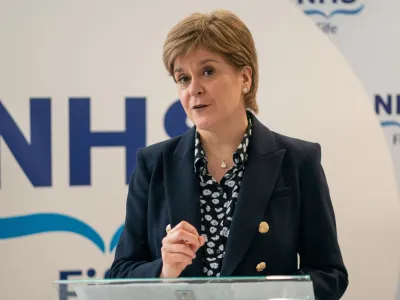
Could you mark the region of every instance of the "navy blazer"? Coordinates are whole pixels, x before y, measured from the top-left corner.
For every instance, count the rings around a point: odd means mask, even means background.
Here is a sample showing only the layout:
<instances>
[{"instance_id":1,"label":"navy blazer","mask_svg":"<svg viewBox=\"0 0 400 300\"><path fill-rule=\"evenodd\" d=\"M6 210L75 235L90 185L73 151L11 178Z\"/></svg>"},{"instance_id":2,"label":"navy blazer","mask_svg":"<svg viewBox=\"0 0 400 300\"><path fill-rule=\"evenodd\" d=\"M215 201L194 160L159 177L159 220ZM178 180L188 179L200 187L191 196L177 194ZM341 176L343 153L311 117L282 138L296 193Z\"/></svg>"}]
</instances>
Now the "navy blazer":
<instances>
[{"instance_id":1,"label":"navy blazer","mask_svg":"<svg viewBox=\"0 0 400 300\"><path fill-rule=\"evenodd\" d=\"M304 141L284 136L271 131L258 121L252 114L253 128L249 149L249 154L227 242L225 256L222 263L221 276L311 275L316 296L320 300L338 299L343 295L348 285L348 274L343 261L337 238L335 216L325 175L320 162L321 153L319 144ZM115 258L109 274L111 278L134 278L159 277L162 266L161 248L167 225L175 226L183 220L189 222L200 232L201 217L200 212L199 179L194 170L194 143L195 127L181 136L138 150L136 165L130 181L127 199L125 226L116 249ZM202 247L191 264L182 272L181 277L196 277L205 276L202 272ZM259 233L259 224L264 221L268 223L270 228L267 233ZM266 268L260 272L255 269L260 262L265 262ZM300 259L298 268L298 254Z\"/></svg>"}]
</instances>

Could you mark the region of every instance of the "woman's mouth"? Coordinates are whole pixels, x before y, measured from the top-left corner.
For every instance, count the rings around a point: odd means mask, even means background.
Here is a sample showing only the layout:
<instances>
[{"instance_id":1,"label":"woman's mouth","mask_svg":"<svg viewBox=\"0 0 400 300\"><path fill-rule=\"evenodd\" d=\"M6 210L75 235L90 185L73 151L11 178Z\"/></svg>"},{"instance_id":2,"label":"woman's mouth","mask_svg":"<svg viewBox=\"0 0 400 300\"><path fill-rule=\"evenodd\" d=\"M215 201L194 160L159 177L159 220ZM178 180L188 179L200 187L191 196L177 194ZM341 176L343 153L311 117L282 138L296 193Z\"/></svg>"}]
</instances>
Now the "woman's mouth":
<instances>
[{"instance_id":1,"label":"woman's mouth","mask_svg":"<svg viewBox=\"0 0 400 300\"><path fill-rule=\"evenodd\" d=\"M199 105L194 105L192 108L192 109L197 110L205 108L209 106L210 105L204 104L197 104Z\"/></svg>"}]
</instances>

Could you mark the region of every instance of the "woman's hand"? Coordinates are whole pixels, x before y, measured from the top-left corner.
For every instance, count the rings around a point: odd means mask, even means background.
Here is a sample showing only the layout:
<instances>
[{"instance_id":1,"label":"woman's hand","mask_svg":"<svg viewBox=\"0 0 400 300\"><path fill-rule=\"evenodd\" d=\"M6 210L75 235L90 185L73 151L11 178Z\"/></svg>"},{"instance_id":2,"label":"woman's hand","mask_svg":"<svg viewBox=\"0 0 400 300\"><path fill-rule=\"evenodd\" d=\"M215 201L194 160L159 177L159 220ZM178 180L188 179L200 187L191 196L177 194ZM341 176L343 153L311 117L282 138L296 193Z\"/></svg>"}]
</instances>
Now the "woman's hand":
<instances>
[{"instance_id":1,"label":"woman's hand","mask_svg":"<svg viewBox=\"0 0 400 300\"><path fill-rule=\"evenodd\" d=\"M186 267L192 264L192 260L196 257L196 253L199 248L204 245L205 241L204 237L199 235L195 227L187 222L183 221L169 231L162 241L162 246L161 250L162 254L163 265L160 277L163 278L177 278Z\"/></svg>"}]
</instances>

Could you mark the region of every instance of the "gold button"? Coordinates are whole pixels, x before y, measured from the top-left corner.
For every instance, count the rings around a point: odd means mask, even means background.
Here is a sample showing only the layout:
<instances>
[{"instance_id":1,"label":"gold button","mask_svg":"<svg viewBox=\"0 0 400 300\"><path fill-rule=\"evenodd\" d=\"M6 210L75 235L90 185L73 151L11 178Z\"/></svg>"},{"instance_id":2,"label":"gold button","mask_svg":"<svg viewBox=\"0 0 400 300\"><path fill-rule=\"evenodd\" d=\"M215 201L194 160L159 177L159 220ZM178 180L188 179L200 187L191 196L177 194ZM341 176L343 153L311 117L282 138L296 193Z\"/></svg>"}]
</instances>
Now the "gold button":
<instances>
[{"instance_id":1,"label":"gold button","mask_svg":"<svg viewBox=\"0 0 400 300\"><path fill-rule=\"evenodd\" d=\"M166 232L168 235L169 231L171 231L171 226L169 223L166 227Z\"/></svg>"},{"instance_id":2,"label":"gold button","mask_svg":"<svg viewBox=\"0 0 400 300\"><path fill-rule=\"evenodd\" d=\"M269 226L267 222L261 222L259 225L259 232L262 233L267 233L269 230Z\"/></svg>"},{"instance_id":3,"label":"gold button","mask_svg":"<svg viewBox=\"0 0 400 300\"><path fill-rule=\"evenodd\" d=\"M266 263L264 262L259 263L256 267L256 270L259 272L263 271L266 267Z\"/></svg>"}]
</instances>

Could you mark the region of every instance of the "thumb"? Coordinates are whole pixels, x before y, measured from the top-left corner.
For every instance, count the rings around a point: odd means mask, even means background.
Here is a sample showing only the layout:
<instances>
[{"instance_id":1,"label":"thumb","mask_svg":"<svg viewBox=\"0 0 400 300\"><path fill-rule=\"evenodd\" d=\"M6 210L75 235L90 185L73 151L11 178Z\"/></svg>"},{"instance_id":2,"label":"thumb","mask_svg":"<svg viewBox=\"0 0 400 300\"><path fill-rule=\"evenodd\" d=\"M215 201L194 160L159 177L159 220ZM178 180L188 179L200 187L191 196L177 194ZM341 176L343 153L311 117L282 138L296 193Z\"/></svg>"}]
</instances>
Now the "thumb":
<instances>
[{"instance_id":1,"label":"thumb","mask_svg":"<svg viewBox=\"0 0 400 300\"><path fill-rule=\"evenodd\" d=\"M205 238L203 236L199 236L200 247L201 245L202 247L205 243Z\"/></svg>"},{"instance_id":2,"label":"thumb","mask_svg":"<svg viewBox=\"0 0 400 300\"><path fill-rule=\"evenodd\" d=\"M205 238L202 236L200 236L198 237L199 245L194 246L190 245L191 249L192 248L196 253L200 247L202 247L205 243Z\"/></svg>"}]
</instances>

